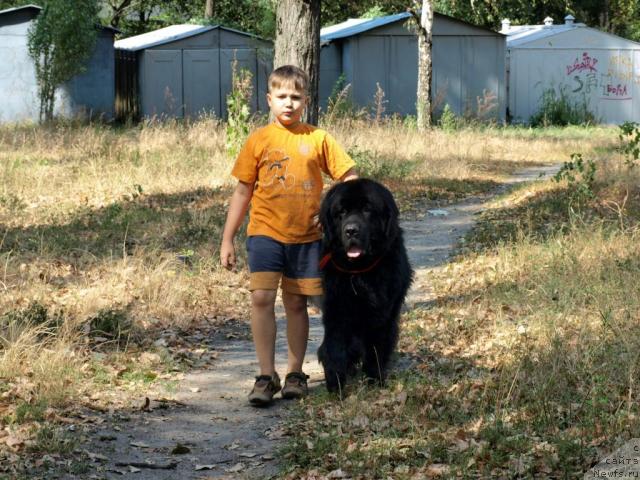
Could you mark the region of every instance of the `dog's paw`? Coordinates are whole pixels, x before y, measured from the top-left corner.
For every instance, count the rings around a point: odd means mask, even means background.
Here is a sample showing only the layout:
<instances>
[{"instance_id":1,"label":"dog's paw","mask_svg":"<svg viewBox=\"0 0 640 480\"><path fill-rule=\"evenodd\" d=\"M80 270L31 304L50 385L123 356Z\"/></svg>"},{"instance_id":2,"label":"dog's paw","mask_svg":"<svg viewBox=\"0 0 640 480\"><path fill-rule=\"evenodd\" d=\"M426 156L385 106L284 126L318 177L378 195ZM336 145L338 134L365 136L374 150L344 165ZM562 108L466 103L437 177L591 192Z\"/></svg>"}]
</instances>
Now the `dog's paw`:
<instances>
[{"instance_id":1,"label":"dog's paw","mask_svg":"<svg viewBox=\"0 0 640 480\"><path fill-rule=\"evenodd\" d=\"M329 372L325 372L325 381L327 390L332 393L337 393L341 395L341 397L346 384L346 375L335 371L331 371Z\"/></svg>"}]
</instances>

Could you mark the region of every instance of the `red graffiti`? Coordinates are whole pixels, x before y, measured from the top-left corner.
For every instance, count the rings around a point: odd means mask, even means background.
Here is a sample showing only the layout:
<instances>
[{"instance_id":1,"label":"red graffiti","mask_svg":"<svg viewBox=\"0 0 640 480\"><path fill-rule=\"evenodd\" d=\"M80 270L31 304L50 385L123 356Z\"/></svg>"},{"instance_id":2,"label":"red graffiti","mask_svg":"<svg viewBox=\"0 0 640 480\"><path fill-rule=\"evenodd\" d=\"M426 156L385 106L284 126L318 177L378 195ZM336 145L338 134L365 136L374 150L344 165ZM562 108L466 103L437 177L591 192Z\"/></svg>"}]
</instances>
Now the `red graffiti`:
<instances>
[{"instance_id":1,"label":"red graffiti","mask_svg":"<svg viewBox=\"0 0 640 480\"><path fill-rule=\"evenodd\" d=\"M589 56L587 52L582 53L582 60L576 58L573 64L566 67L567 71L567 76L576 71L581 72L587 71L592 72L597 72L596 64L598 63L598 59Z\"/></svg>"},{"instance_id":2,"label":"red graffiti","mask_svg":"<svg viewBox=\"0 0 640 480\"><path fill-rule=\"evenodd\" d=\"M621 96L626 96L627 94L627 86L625 85L617 84L619 85L614 85L608 84L606 88L606 94L608 95Z\"/></svg>"}]
</instances>

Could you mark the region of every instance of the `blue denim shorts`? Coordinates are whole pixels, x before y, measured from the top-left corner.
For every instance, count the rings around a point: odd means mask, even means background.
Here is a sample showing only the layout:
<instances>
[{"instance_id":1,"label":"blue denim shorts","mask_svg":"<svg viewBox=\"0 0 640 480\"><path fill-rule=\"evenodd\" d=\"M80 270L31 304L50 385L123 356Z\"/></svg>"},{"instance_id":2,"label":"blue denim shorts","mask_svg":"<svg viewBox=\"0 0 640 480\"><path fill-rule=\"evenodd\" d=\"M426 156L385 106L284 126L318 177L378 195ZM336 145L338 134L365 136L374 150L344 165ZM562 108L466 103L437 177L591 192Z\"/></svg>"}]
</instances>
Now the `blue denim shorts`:
<instances>
[{"instance_id":1,"label":"blue denim shorts","mask_svg":"<svg viewBox=\"0 0 640 480\"><path fill-rule=\"evenodd\" d=\"M299 244L289 244L283 243L266 236L257 235L248 237L246 242L250 275L250 290L277 290L279 283L283 291L291 293L313 296L322 294L321 277L318 266L321 252L321 240Z\"/></svg>"}]
</instances>

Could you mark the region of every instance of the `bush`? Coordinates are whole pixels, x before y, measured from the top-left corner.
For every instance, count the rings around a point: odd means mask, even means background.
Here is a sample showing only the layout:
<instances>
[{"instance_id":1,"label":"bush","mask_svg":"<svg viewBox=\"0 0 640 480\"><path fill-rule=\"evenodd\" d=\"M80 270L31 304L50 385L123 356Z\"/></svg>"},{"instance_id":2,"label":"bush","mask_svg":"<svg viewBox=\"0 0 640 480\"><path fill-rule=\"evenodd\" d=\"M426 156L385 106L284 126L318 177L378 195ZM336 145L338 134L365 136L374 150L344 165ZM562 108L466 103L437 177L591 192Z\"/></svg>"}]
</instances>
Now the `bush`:
<instances>
[{"instance_id":1,"label":"bush","mask_svg":"<svg viewBox=\"0 0 640 480\"><path fill-rule=\"evenodd\" d=\"M364 177L377 179L394 178L405 178L411 173L414 168L414 164L403 161L395 161L383 159L377 154L368 150L361 150L356 147L349 150L348 153L356 163L356 168L360 176Z\"/></svg>"},{"instance_id":2,"label":"bush","mask_svg":"<svg viewBox=\"0 0 640 480\"><path fill-rule=\"evenodd\" d=\"M530 124L535 127L542 126L542 127L553 126L580 125L586 126L598 123L596 116L589 109L589 103L586 96L582 95L582 100L572 98L567 91L567 87L565 86L558 89L551 87L543 92L541 98L541 106L538 112L533 115L530 119Z\"/></svg>"},{"instance_id":3,"label":"bush","mask_svg":"<svg viewBox=\"0 0 640 480\"><path fill-rule=\"evenodd\" d=\"M442 129L446 132L452 132L458 129L458 119L449 104L445 104L443 111L440 118L439 123Z\"/></svg>"},{"instance_id":4,"label":"bush","mask_svg":"<svg viewBox=\"0 0 640 480\"><path fill-rule=\"evenodd\" d=\"M620 130L619 137L621 144L621 151L624 156L625 154L625 164L630 168L634 167L640 158L640 124L633 122L625 122L621 125L619 125Z\"/></svg>"},{"instance_id":5,"label":"bush","mask_svg":"<svg viewBox=\"0 0 640 480\"><path fill-rule=\"evenodd\" d=\"M132 322L128 317L126 312L122 310L112 309L102 309L93 317L89 321L91 337L102 337L119 343L124 343L128 340L132 330Z\"/></svg>"},{"instance_id":6,"label":"bush","mask_svg":"<svg viewBox=\"0 0 640 480\"><path fill-rule=\"evenodd\" d=\"M61 311L51 316L47 308L37 301L31 303L29 306L23 309L10 310L0 316L0 350L15 342L25 331L36 328L38 338L42 338L51 335L55 335L62 324L64 320Z\"/></svg>"}]
</instances>

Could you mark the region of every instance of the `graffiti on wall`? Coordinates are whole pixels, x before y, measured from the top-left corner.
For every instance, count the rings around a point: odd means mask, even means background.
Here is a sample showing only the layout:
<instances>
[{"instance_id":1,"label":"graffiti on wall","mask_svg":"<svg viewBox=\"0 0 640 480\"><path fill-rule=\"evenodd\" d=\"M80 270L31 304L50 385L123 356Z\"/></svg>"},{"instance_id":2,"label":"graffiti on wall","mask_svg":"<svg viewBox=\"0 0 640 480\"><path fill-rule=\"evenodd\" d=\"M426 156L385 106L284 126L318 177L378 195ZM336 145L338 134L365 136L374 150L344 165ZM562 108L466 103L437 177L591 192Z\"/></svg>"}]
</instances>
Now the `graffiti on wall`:
<instances>
[{"instance_id":1,"label":"graffiti on wall","mask_svg":"<svg viewBox=\"0 0 640 480\"><path fill-rule=\"evenodd\" d=\"M615 53L609 55L604 62L584 51L581 56L576 57L574 61L566 65L566 75L571 78L572 92L577 93L583 93L589 95L597 94L601 100L632 100L632 84L640 84L640 76L633 72L633 61L630 54ZM607 63L609 67L603 68Z\"/></svg>"}]
</instances>

